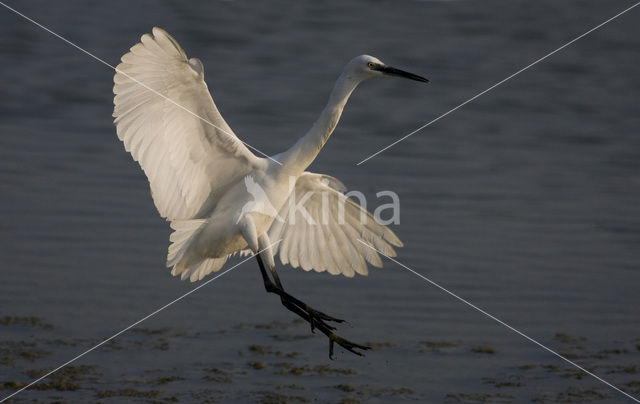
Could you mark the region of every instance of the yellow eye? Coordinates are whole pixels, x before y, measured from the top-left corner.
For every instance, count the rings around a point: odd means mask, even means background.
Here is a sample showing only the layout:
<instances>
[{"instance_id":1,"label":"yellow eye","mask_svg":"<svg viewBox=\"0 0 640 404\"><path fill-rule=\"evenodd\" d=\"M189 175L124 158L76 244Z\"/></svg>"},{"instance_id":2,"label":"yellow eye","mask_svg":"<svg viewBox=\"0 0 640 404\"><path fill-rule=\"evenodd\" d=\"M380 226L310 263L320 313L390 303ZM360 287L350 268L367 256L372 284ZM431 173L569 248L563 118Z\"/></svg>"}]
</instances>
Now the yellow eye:
<instances>
[{"instance_id":1,"label":"yellow eye","mask_svg":"<svg viewBox=\"0 0 640 404\"><path fill-rule=\"evenodd\" d=\"M371 62L369 62L368 65L369 68L372 69L375 67L375 63Z\"/></svg>"}]
</instances>

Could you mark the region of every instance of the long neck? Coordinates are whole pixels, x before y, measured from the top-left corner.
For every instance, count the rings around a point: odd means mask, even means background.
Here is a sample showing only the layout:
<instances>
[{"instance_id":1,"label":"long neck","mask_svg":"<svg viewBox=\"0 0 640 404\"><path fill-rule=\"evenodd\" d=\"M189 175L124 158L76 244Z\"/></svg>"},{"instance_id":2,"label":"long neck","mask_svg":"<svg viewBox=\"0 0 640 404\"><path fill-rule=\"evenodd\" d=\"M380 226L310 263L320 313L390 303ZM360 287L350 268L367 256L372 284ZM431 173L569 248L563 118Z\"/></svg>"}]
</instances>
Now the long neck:
<instances>
[{"instance_id":1,"label":"long neck","mask_svg":"<svg viewBox=\"0 0 640 404\"><path fill-rule=\"evenodd\" d=\"M288 150L281 155L282 157L283 168L287 171L301 173L311 164L329 138L336 126L340 118L345 105L351 94L360 82L360 80L355 79L344 72L337 80L331 93L327 105L309 131L301 138Z\"/></svg>"}]
</instances>

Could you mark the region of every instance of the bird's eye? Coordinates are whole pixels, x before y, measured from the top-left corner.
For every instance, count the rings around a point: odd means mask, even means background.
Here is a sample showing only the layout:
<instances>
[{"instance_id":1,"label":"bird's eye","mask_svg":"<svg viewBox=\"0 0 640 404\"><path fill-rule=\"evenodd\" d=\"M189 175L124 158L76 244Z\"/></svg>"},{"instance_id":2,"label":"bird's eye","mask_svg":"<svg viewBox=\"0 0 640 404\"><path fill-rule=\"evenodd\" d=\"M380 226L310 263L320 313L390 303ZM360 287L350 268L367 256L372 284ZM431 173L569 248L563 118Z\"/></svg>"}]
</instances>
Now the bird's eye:
<instances>
[{"instance_id":1,"label":"bird's eye","mask_svg":"<svg viewBox=\"0 0 640 404\"><path fill-rule=\"evenodd\" d=\"M375 67L375 63L371 62L370 62L367 64L370 69L373 69Z\"/></svg>"}]
</instances>

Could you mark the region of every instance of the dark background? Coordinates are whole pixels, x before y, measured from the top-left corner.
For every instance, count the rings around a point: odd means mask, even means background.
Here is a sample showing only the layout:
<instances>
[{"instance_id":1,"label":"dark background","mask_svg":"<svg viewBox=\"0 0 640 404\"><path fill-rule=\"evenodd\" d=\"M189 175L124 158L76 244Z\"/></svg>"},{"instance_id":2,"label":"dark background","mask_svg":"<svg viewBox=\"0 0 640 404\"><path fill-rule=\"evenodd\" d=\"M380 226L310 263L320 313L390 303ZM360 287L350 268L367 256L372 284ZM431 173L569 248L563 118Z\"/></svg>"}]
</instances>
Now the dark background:
<instances>
[{"instance_id":1,"label":"dark background","mask_svg":"<svg viewBox=\"0 0 640 404\"><path fill-rule=\"evenodd\" d=\"M241 139L271 155L286 149L309 128L324 105L334 81L347 61L363 52L432 80L428 86L398 79L367 82L356 90L334 135L310 169L340 178L348 187L368 194L370 211L383 202L375 198L376 191L394 190L401 198L401 224L393 228L405 244L396 259L631 393L640 395L640 293L640 142L639 7L362 165L354 164L633 4L628 1L582 1L268 2L183 2L9 1L10 5L112 65L155 24L169 31L191 56L203 60L206 80L222 113ZM158 400L372 402L415 400L432 402L625 401L623 396L391 262L365 276L351 279L282 268L281 276L288 290L320 309L350 321L340 332L354 341L374 343L376 349L360 359L338 349L336 362L328 361L326 338L314 336L264 290L256 264L250 261L83 358L40 390L23 392L15 400ZM170 229L154 208L145 176L117 139L112 121L112 70L17 15L0 6L0 305L0 379L3 397L47 369L52 369L198 285L173 279L164 265ZM62 375L76 383L74 391L61 391Z\"/></svg>"}]
</instances>

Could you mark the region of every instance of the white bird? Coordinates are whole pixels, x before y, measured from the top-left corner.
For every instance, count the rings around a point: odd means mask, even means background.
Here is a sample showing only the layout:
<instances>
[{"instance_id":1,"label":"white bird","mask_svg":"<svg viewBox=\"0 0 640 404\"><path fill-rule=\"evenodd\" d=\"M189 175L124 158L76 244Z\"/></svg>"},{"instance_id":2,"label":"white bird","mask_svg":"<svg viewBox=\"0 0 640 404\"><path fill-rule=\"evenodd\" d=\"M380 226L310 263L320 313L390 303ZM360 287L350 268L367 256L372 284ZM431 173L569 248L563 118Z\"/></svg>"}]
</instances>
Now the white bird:
<instances>
[{"instance_id":1,"label":"white bird","mask_svg":"<svg viewBox=\"0 0 640 404\"><path fill-rule=\"evenodd\" d=\"M306 171L330 136L337 124L348 99L358 84L369 79L388 76L399 76L423 82L429 81L422 77L387 66L378 59L367 55L358 56L347 64L331 92L328 103L311 129L288 150L268 158L257 157L237 138L216 107L204 79L203 64L197 59L189 58L174 38L156 26L151 34L147 34L123 56L114 76L114 120L119 138L147 175L154 202L161 216L171 221L172 232L167 262L173 274L195 281L222 268L228 258L235 253L252 253L256 255L267 291L279 295L283 304L329 337L331 354L334 342L359 355L355 349L369 349L336 336L327 321L343 321L317 311L285 292L276 272L274 256L278 253L283 264L353 277L355 273L368 275L367 262L378 267L383 266L377 252L362 242L390 256L395 256L394 248L403 244L390 229L376 222L372 215L342 193L346 187L335 178ZM274 278L273 283L265 270L265 262ZM256 205L272 209L254 209Z\"/></svg>"}]
</instances>

